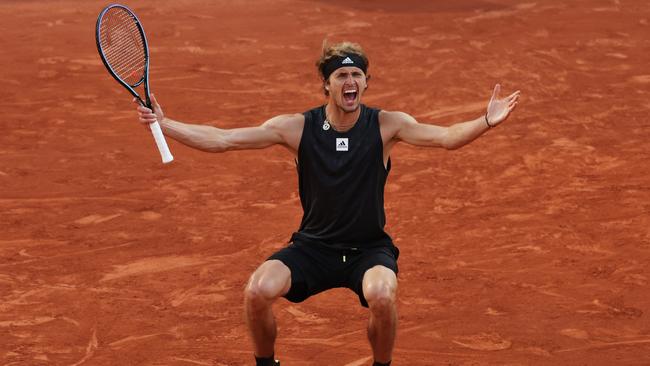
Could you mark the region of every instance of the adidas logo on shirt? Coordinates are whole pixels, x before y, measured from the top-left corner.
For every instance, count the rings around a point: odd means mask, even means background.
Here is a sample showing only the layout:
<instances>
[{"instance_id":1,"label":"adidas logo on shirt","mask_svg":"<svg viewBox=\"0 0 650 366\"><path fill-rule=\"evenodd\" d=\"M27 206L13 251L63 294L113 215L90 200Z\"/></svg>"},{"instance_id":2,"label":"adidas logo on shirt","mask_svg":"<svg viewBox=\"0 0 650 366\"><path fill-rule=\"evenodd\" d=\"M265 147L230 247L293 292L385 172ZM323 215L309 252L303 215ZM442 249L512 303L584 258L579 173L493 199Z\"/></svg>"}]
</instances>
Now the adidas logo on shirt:
<instances>
[{"instance_id":1,"label":"adidas logo on shirt","mask_svg":"<svg viewBox=\"0 0 650 366\"><path fill-rule=\"evenodd\" d=\"M346 57L342 62L342 64L354 64L354 62L348 57Z\"/></svg>"},{"instance_id":2,"label":"adidas logo on shirt","mask_svg":"<svg viewBox=\"0 0 650 366\"><path fill-rule=\"evenodd\" d=\"M348 138L336 138L336 151L348 151L349 144L348 142Z\"/></svg>"}]
</instances>

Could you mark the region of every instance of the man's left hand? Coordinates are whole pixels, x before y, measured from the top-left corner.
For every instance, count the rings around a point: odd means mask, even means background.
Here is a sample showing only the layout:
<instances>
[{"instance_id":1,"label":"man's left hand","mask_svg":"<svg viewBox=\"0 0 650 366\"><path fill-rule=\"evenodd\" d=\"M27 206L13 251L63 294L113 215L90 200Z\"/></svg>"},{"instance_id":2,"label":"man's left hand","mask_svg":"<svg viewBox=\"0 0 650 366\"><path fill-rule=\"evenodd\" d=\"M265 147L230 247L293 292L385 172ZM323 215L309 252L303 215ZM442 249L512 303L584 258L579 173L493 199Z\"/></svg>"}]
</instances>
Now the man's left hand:
<instances>
[{"instance_id":1,"label":"man's left hand","mask_svg":"<svg viewBox=\"0 0 650 366\"><path fill-rule=\"evenodd\" d=\"M521 92L518 90L512 94L505 98L499 98L500 91L501 87L500 84L496 84L491 98L488 104L487 111L487 120L490 126L495 126L507 119L510 114L515 108L518 103L518 100Z\"/></svg>"}]
</instances>

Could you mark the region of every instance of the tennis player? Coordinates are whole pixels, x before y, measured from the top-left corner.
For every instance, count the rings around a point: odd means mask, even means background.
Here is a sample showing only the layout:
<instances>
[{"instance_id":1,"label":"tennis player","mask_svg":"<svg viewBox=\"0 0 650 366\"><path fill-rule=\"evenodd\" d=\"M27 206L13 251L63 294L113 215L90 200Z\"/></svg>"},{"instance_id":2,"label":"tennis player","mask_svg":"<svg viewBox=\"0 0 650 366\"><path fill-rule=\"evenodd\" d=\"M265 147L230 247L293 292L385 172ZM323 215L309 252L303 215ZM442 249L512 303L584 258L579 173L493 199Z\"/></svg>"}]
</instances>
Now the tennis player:
<instances>
[{"instance_id":1,"label":"tennis player","mask_svg":"<svg viewBox=\"0 0 650 366\"><path fill-rule=\"evenodd\" d=\"M344 42L330 45L324 43L321 56L317 63L327 104L302 113L276 116L256 127L227 129L178 122L165 117L159 104L152 94L153 111L138 105L139 121L146 125L158 120L165 135L193 148L209 152L264 148L274 145L284 146L296 157L299 182L299 193L304 213L299 229L293 234L288 245L272 255L255 270L245 289L245 308L247 325L254 345L254 355L258 366L279 365L273 353L277 327L271 306L280 296L292 302L301 302L313 295L332 288L344 287L356 292L362 306L369 308L368 338L372 348L375 366L385 366L391 363L397 324L396 297L399 250L385 231L384 188L391 166L390 151L399 141L412 145L458 149L507 119L518 103L519 90L504 98L499 97L501 87L497 84L484 114L474 120L454 124L448 127L420 123L407 113L386 111L367 107L361 102L368 85L368 57L357 43Z\"/></svg>"}]
</instances>

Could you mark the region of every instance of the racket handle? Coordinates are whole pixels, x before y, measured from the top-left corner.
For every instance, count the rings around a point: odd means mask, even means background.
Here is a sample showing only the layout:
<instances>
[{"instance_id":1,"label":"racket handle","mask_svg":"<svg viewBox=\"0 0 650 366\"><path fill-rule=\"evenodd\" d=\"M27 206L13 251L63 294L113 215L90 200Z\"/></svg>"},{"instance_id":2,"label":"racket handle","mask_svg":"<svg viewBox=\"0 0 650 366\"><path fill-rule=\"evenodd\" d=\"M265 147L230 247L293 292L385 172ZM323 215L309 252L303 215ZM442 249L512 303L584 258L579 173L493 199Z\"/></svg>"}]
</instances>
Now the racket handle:
<instances>
[{"instance_id":1,"label":"racket handle","mask_svg":"<svg viewBox=\"0 0 650 366\"><path fill-rule=\"evenodd\" d=\"M162 161L165 164L170 162L174 159L169 149L164 136L160 127L159 123L156 121L149 125L157 146L161 155Z\"/></svg>"}]
</instances>

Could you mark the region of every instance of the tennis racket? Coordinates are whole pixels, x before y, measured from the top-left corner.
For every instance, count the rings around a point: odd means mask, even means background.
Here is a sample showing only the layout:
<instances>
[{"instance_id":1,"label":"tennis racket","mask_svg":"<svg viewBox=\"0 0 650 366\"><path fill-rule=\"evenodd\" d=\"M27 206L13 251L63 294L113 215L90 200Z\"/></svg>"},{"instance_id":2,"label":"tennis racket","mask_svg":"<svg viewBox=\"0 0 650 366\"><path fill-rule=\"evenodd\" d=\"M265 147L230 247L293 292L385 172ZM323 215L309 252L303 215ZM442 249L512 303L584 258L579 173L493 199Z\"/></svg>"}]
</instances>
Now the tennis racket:
<instances>
[{"instance_id":1,"label":"tennis racket","mask_svg":"<svg viewBox=\"0 0 650 366\"><path fill-rule=\"evenodd\" d=\"M149 90L149 50L144 30L139 20L133 12L125 6L117 4L112 4L103 9L98 18L96 26L96 43L101 58L109 73L136 98L144 106L152 109ZM163 163L170 163L173 159L158 122L150 123L150 128L162 158ZM143 86L145 100L136 92L135 87Z\"/></svg>"}]
</instances>

